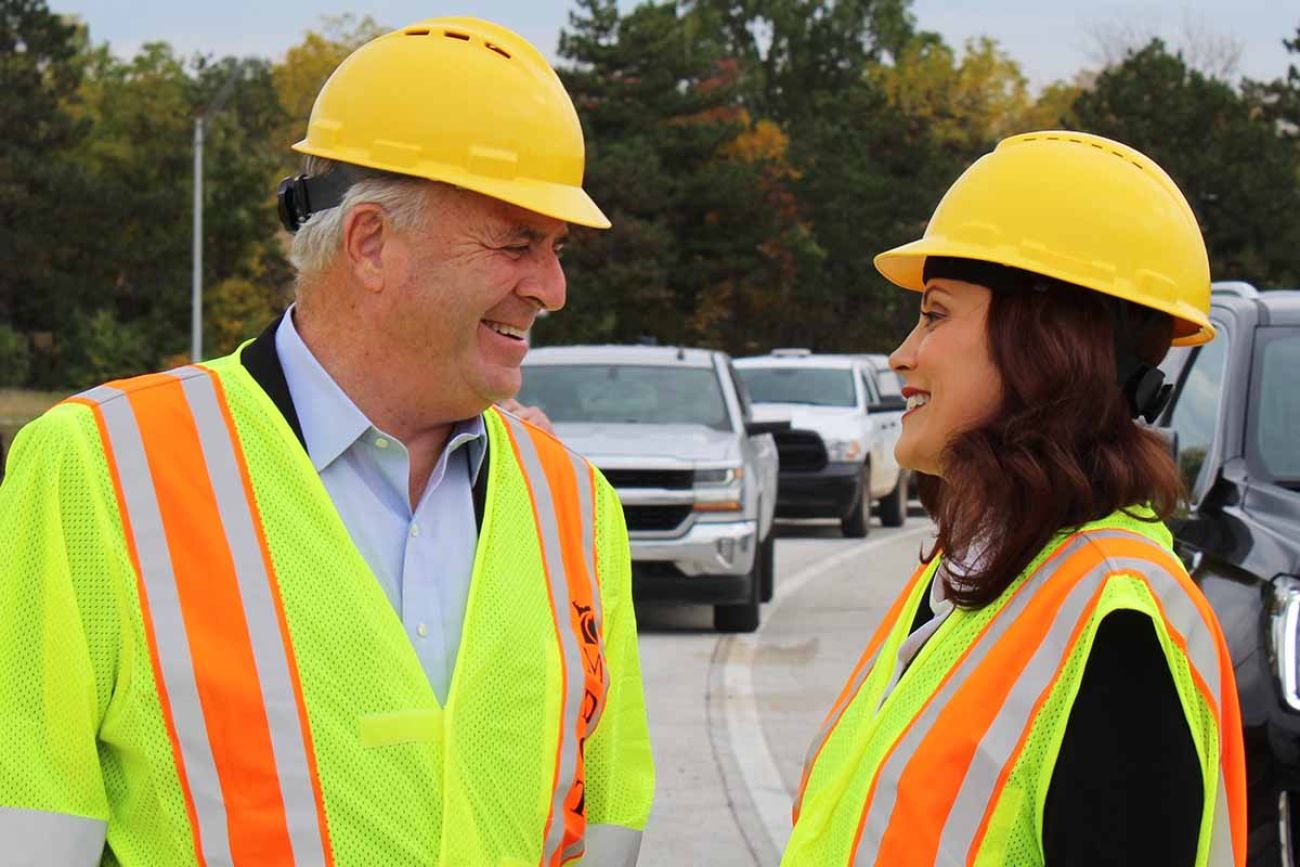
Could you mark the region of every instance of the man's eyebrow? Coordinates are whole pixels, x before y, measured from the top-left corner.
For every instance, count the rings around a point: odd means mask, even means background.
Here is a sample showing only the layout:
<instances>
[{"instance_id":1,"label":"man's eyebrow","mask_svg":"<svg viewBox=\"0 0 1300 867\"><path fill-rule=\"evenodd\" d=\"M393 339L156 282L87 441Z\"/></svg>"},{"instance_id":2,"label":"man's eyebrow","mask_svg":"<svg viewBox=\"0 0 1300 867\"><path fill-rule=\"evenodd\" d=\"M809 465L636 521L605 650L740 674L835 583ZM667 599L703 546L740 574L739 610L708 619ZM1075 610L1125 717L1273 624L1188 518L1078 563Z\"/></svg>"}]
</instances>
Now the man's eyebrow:
<instances>
[{"instance_id":1,"label":"man's eyebrow","mask_svg":"<svg viewBox=\"0 0 1300 867\"><path fill-rule=\"evenodd\" d=\"M509 240L526 241L530 243L535 243L546 239L548 234L524 223L515 223L507 226L503 233L504 239ZM556 238L557 243L565 241L570 233L567 224Z\"/></svg>"}]
</instances>

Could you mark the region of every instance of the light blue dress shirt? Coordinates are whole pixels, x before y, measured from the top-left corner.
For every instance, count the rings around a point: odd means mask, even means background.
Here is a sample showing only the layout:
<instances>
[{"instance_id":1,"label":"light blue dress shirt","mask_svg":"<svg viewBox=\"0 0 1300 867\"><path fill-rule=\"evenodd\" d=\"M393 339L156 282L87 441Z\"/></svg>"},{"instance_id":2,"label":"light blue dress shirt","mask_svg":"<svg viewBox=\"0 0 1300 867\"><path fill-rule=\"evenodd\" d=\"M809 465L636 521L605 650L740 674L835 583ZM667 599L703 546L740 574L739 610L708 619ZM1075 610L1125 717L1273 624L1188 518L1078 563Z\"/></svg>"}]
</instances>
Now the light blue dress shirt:
<instances>
[{"instance_id":1,"label":"light blue dress shirt","mask_svg":"<svg viewBox=\"0 0 1300 867\"><path fill-rule=\"evenodd\" d=\"M486 432L481 415L456 424L414 511L409 505L409 452L400 441L375 427L314 357L293 325L292 306L275 332L276 347L311 460L353 540L397 612L438 699L445 705L461 637L477 542L472 490L486 450Z\"/></svg>"}]
</instances>

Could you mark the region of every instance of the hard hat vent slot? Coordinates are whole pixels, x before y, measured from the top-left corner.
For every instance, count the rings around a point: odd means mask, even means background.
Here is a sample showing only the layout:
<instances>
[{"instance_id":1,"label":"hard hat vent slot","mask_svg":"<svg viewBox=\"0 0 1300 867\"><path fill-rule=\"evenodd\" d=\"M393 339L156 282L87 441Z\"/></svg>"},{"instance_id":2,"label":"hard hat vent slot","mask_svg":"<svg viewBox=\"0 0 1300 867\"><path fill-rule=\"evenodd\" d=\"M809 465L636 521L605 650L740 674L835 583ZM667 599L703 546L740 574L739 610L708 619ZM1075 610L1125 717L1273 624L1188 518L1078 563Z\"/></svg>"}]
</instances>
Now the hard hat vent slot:
<instances>
[{"instance_id":1,"label":"hard hat vent slot","mask_svg":"<svg viewBox=\"0 0 1300 867\"><path fill-rule=\"evenodd\" d=\"M404 35L411 36L427 36L430 31L426 28L412 28L404 31Z\"/></svg>"},{"instance_id":2,"label":"hard hat vent slot","mask_svg":"<svg viewBox=\"0 0 1300 867\"><path fill-rule=\"evenodd\" d=\"M490 42L485 42L484 46L507 59L511 58L510 53L498 46Z\"/></svg>"},{"instance_id":3,"label":"hard hat vent slot","mask_svg":"<svg viewBox=\"0 0 1300 867\"><path fill-rule=\"evenodd\" d=\"M467 34L449 31L445 31L443 35L448 38L464 41L470 41L470 36Z\"/></svg>"}]
</instances>

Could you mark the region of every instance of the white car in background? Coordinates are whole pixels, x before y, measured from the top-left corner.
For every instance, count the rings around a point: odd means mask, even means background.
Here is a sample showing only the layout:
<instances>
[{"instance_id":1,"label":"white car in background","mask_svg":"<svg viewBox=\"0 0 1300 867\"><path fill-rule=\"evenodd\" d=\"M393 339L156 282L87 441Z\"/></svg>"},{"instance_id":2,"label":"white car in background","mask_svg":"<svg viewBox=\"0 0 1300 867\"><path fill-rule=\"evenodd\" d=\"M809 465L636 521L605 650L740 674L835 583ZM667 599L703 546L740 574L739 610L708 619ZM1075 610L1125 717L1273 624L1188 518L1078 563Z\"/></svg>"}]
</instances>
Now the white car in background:
<instances>
[{"instance_id":1,"label":"white car in background","mask_svg":"<svg viewBox=\"0 0 1300 867\"><path fill-rule=\"evenodd\" d=\"M899 394L882 396L874 365L860 356L815 354L805 349L778 349L769 355L735 359L735 365L753 402L755 419L790 422L790 430L775 434L781 461L777 516L784 518L832 517L839 520L845 537L864 537L868 534L872 502L878 502L882 524L892 527L902 526L907 518L908 474L899 468L894 452L906 403Z\"/></svg>"},{"instance_id":2,"label":"white car in background","mask_svg":"<svg viewBox=\"0 0 1300 867\"><path fill-rule=\"evenodd\" d=\"M633 590L635 599L713 604L715 628L724 632L752 632L760 622L760 604L773 596L773 521L776 507L778 458L771 431L787 425L756 423L728 355L713 350L650 346L567 346L532 349L524 361L520 403L541 407L551 421L558 438L594 463L618 492L627 523L633 568Z\"/></svg>"}]
</instances>

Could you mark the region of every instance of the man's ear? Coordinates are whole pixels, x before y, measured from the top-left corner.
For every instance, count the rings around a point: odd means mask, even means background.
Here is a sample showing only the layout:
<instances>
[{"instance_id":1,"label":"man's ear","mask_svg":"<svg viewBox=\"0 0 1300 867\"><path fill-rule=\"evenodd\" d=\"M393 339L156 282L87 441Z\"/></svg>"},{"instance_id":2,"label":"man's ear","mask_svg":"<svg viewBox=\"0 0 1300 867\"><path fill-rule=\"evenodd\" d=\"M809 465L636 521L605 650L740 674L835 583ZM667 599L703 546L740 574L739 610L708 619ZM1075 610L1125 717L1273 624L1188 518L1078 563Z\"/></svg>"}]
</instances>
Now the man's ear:
<instances>
[{"instance_id":1,"label":"man's ear","mask_svg":"<svg viewBox=\"0 0 1300 867\"><path fill-rule=\"evenodd\" d=\"M392 227L380 205L369 203L362 203L352 208L345 217L342 229L343 247L349 268L357 281L368 291L379 292L385 285L385 246L394 243Z\"/></svg>"}]
</instances>

